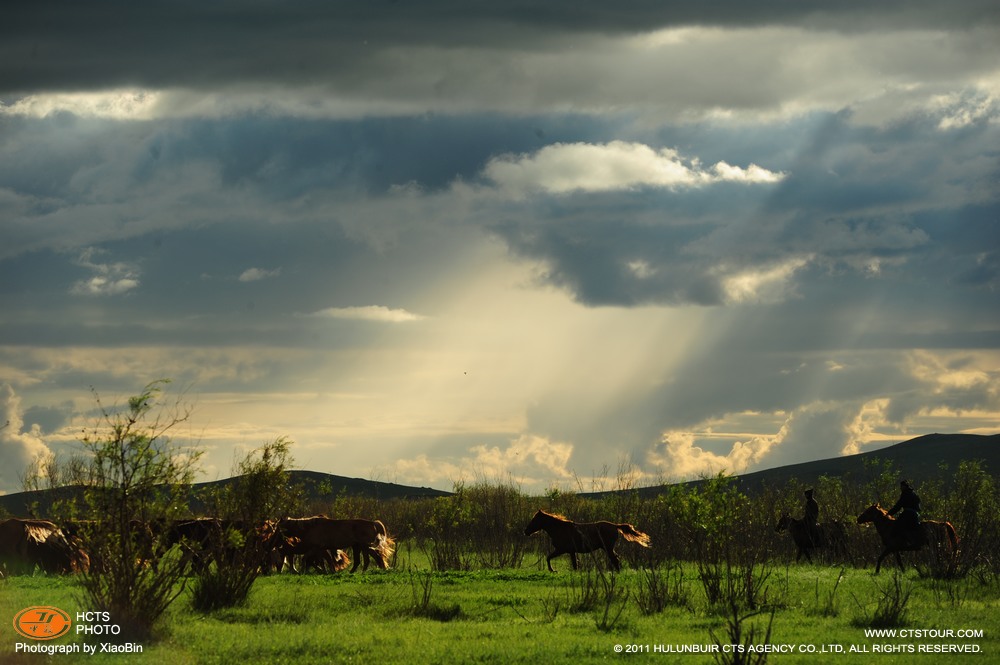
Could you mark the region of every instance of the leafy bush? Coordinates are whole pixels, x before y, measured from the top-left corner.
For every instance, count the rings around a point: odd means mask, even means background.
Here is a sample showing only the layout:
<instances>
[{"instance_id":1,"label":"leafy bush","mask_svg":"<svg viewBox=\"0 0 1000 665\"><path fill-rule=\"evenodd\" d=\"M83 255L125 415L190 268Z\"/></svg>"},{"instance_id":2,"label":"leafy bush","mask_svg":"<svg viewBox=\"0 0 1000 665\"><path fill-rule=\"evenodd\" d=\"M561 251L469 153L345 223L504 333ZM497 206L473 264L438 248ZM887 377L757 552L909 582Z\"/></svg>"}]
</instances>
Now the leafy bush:
<instances>
[{"instance_id":1,"label":"leafy bush","mask_svg":"<svg viewBox=\"0 0 1000 665\"><path fill-rule=\"evenodd\" d=\"M198 451L180 451L171 446L168 432L187 419L190 412L177 403L168 411L153 409L166 381L148 384L140 394L129 398L127 409L106 408L96 397L100 415L97 425L85 433L82 442L87 452L87 485L84 495L86 512L92 519L81 532L94 564L82 577L83 605L96 611L107 611L122 630L121 639L149 637L158 619L183 589L184 566L178 557L162 556L164 549L163 534L152 528L187 508L195 465L200 455Z\"/></svg>"},{"instance_id":2,"label":"leafy bush","mask_svg":"<svg viewBox=\"0 0 1000 665\"><path fill-rule=\"evenodd\" d=\"M216 514L223 516L207 544L209 557L213 564L199 569L193 586L192 605L197 610L208 611L245 604L256 578L269 566L268 554L275 542L274 520L293 511L300 500L297 493L288 489L288 470L292 464L289 439L279 438L252 451L236 464L233 471L234 480L212 498Z\"/></svg>"}]
</instances>

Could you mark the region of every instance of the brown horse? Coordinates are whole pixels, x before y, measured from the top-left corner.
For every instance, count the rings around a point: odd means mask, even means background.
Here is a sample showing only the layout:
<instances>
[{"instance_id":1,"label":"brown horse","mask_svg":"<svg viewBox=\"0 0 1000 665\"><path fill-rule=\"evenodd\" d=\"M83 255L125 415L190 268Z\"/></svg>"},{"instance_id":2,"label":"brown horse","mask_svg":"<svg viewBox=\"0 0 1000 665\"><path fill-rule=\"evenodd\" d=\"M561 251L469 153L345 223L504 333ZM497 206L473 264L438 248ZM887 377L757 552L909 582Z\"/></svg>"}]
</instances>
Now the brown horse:
<instances>
[{"instance_id":1,"label":"brown horse","mask_svg":"<svg viewBox=\"0 0 1000 665\"><path fill-rule=\"evenodd\" d=\"M619 534L629 541L647 548L651 547L649 536L628 524L617 524L605 521L590 523L575 523L560 515L551 514L538 510L525 529L525 535L529 536L540 530L544 531L549 535L554 549L547 557L548 570L555 572L551 565L551 561L554 557L569 553L573 569L578 568L577 553L588 553L602 548L606 553L613 570L620 570L620 559L614 550Z\"/></svg>"},{"instance_id":2,"label":"brown horse","mask_svg":"<svg viewBox=\"0 0 1000 665\"><path fill-rule=\"evenodd\" d=\"M788 513L784 513L776 524L775 531L780 533L787 530L791 536L797 548L796 561L797 563L804 554L808 562L812 563L811 550L821 548L828 548L831 552L841 555L845 554L847 541L846 530L842 522L834 521L820 523L815 531L810 529L804 520L792 518Z\"/></svg>"},{"instance_id":3,"label":"brown horse","mask_svg":"<svg viewBox=\"0 0 1000 665\"><path fill-rule=\"evenodd\" d=\"M891 553L895 555L900 570L904 568L900 555L900 551L918 551L925 545L930 545L939 556L942 551L950 558L954 557L958 548L958 538L952 523L927 520L920 521L919 538L912 538L906 533L896 529L896 520L877 503L865 509L857 519L858 524L873 523L882 541L883 550L877 559L875 573L879 573L882 560Z\"/></svg>"},{"instance_id":4,"label":"brown horse","mask_svg":"<svg viewBox=\"0 0 1000 665\"><path fill-rule=\"evenodd\" d=\"M278 521L278 531L290 542L294 541L300 550L294 553L307 555L353 549L354 562L351 572L355 572L363 558L365 571L371 558L383 569L387 568L394 549L394 541L389 536L383 523L377 520L352 519L336 520L323 516L302 518L284 518Z\"/></svg>"},{"instance_id":5,"label":"brown horse","mask_svg":"<svg viewBox=\"0 0 1000 665\"><path fill-rule=\"evenodd\" d=\"M55 523L44 520L11 518L6 520L0 520L0 578L14 574L31 574L37 566L47 573L68 573L83 570L89 563L89 559L82 549L70 543Z\"/></svg>"}]
</instances>

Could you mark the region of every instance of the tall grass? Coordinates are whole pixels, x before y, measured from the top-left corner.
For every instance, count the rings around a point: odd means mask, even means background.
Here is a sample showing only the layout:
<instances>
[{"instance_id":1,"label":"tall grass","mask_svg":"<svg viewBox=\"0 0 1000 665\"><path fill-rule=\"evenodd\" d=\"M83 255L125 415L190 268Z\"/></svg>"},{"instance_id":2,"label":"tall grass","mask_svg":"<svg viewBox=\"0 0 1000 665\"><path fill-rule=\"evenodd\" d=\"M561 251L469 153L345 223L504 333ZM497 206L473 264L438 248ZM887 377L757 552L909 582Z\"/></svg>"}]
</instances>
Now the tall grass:
<instances>
[{"instance_id":1,"label":"tall grass","mask_svg":"<svg viewBox=\"0 0 1000 665\"><path fill-rule=\"evenodd\" d=\"M814 605L806 611L813 616L830 617L836 617L839 613L839 607L838 590L844 578L846 569L842 567L831 588L827 589L821 590L821 576L816 576Z\"/></svg>"},{"instance_id":2,"label":"tall grass","mask_svg":"<svg viewBox=\"0 0 1000 665\"><path fill-rule=\"evenodd\" d=\"M855 596L855 600L860 612L852 621L855 626L877 628L892 628L906 625L908 618L908 607L913 591L913 585L904 578L901 573L894 571L889 581L884 583L879 582L873 578L875 603L864 603Z\"/></svg>"}]
</instances>

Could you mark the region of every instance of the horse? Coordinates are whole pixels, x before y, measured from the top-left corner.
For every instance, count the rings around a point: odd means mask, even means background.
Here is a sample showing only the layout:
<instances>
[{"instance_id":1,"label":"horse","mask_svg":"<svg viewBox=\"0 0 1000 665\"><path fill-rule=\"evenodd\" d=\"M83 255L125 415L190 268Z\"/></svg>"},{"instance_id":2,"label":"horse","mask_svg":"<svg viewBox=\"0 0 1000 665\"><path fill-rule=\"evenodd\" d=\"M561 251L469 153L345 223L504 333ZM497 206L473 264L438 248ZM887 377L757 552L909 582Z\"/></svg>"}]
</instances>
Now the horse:
<instances>
[{"instance_id":1,"label":"horse","mask_svg":"<svg viewBox=\"0 0 1000 665\"><path fill-rule=\"evenodd\" d=\"M341 550L353 549L354 563L350 572L354 573L363 560L366 571L371 558L381 569L387 569L394 550L394 540L389 536L383 523L377 520L353 519L334 520L324 516L301 518L284 518L278 521L277 529L289 543L295 542L296 554L322 554L323 550L331 553Z\"/></svg>"},{"instance_id":2,"label":"horse","mask_svg":"<svg viewBox=\"0 0 1000 665\"><path fill-rule=\"evenodd\" d=\"M844 524L839 521L831 521L818 524L814 530L809 528L805 520L793 518L787 513L783 513L774 530L779 533L788 531L797 547L796 562L804 555L809 563L812 563L811 550L821 548L827 548L836 553L842 554L846 553L847 536Z\"/></svg>"},{"instance_id":3,"label":"horse","mask_svg":"<svg viewBox=\"0 0 1000 665\"><path fill-rule=\"evenodd\" d=\"M882 541L883 549L877 559L875 573L879 573L882 560L891 553L894 554L901 571L904 567L900 555L900 551L918 551L925 545L932 545L938 554L944 549L949 557L954 557L958 548L958 538L952 523L944 521L921 520L918 539L912 539L906 532L901 533L896 530L896 520L877 503L865 509L857 518L857 524L873 523Z\"/></svg>"},{"instance_id":4,"label":"horse","mask_svg":"<svg viewBox=\"0 0 1000 665\"><path fill-rule=\"evenodd\" d=\"M620 559L614 550L619 534L626 540L650 549L650 537L629 524L618 524L606 521L590 523L576 523L560 515L547 513L539 509L524 530L525 536L529 536L541 530L548 534L554 548L546 560L549 571L555 572L551 565L552 558L569 553L573 569L578 568L577 553L588 553L602 548L606 553L611 567L616 571L621 569Z\"/></svg>"},{"instance_id":5,"label":"horse","mask_svg":"<svg viewBox=\"0 0 1000 665\"><path fill-rule=\"evenodd\" d=\"M21 574L31 574L37 566L47 573L67 573L80 571L89 560L84 552L70 543L56 524L46 520L11 518L6 520L0 520L0 579L6 575Z\"/></svg>"}]
</instances>

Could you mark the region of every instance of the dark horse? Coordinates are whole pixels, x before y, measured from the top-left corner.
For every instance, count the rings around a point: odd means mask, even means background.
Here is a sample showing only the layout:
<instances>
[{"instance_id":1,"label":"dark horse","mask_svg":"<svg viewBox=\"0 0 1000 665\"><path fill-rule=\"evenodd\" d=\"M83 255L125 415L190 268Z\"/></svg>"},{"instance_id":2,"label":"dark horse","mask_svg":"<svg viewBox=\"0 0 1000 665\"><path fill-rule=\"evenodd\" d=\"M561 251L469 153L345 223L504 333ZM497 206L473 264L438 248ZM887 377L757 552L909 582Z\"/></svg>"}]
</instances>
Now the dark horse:
<instances>
[{"instance_id":1,"label":"dark horse","mask_svg":"<svg viewBox=\"0 0 1000 665\"><path fill-rule=\"evenodd\" d=\"M873 523L882 541L883 549L877 560L875 574L879 572L882 561L890 553L894 554L901 570L904 568L900 555L900 551L918 551L925 545L931 545L939 555L943 551L951 559L958 551L958 538L952 523L927 520L920 521L919 538L912 538L909 534L896 530L896 520L877 503L868 507L857 519L857 524Z\"/></svg>"},{"instance_id":2,"label":"dark horse","mask_svg":"<svg viewBox=\"0 0 1000 665\"><path fill-rule=\"evenodd\" d=\"M547 513L539 509L527 526L524 533L528 536L540 530L544 531L549 535L554 549L547 557L548 570L555 572L550 563L554 557L569 553L574 570L578 567L576 553L586 553L601 549L606 552L612 569L619 570L621 566L619 556L614 552L614 547L620 534L628 541L637 543L646 548L650 548L650 537L629 524L617 524L605 521L590 523L575 523L562 516Z\"/></svg>"},{"instance_id":3,"label":"dark horse","mask_svg":"<svg viewBox=\"0 0 1000 665\"><path fill-rule=\"evenodd\" d=\"M812 563L811 553L812 549L826 548L835 553L842 555L846 553L847 538L844 524L838 521L824 522L818 525L815 531L811 530L804 520L793 518L787 513L781 516L775 528L776 532L788 531L797 547L796 561L797 563L804 554L808 562Z\"/></svg>"},{"instance_id":4,"label":"dark horse","mask_svg":"<svg viewBox=\"0 0 1000 665\"><path fill-rule=\"evenodd\" d=\"M395 547L395 541L389 536L383 523L379 520L353 519L332 519L322 515L304 518L284 518L278 521L277 530L286 540L290 553L323 558L336 567L336 551L353 548L354 563L350 572L355 573L363 558L365 571L371 559L382 569L387 569Z\"/></svg>"}]
</instances>

